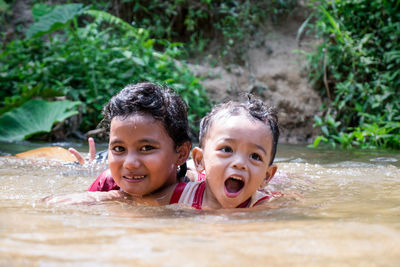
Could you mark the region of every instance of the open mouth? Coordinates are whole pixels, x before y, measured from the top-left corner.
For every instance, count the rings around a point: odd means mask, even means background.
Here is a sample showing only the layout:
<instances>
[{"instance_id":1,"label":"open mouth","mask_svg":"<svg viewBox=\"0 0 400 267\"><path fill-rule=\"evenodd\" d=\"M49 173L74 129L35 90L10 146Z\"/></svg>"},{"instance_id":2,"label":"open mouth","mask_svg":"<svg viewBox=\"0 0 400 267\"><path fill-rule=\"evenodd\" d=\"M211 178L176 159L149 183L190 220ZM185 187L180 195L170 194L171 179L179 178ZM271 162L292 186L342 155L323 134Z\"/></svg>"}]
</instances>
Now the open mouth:
<instances>
[{"instance_id":1,"label":"open mouth","mask_svg":"<svg viewBox=\"0 0 400 267\"><path fill-rule=\"evenodd\" d=\"M243 187L245 183L241 177L231 176L225 182L225 186L226 192L229 197L234 197L238 195Z\"/></svg>"}]
</instances>

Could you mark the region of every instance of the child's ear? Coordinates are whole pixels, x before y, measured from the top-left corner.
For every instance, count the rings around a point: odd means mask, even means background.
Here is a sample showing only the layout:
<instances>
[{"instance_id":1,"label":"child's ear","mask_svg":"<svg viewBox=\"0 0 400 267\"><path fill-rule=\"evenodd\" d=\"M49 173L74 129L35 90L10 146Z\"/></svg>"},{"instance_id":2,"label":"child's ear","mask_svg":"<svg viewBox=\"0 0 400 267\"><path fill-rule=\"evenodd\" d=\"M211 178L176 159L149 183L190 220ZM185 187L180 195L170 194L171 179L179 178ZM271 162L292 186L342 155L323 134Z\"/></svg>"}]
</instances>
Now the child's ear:
<instances>
[{"instance_id":1,"label":"child's ear","mask_svg":"<svg viewBox=\"0 0 400 267\"><path fill-rule=\"evenodd\" d=\"M261 188L263 188L267 185L274 176L277 170L277 165L273 164L269 166L266 173L266 176L262 184L261 183Z\"/></svg>"},{"instance_id":2,"label":"child's ear","mask_svg":"<svg viewBox=\"0 0 400 267\"><path fill-rule=\"evenodd\" d=\"M192 155L193 161L195 165L197 172L202 172L204 170L203 157L203 150L201 148L197 147L195 147L192 152Z\"/></svg>"},{"instance_id":3,"label":"child's ear","mask_svg":"<svg viewBox=\"0 0 400 267\"><path fill-rule=\"evenodd\" d=\"M176 163L178 164L176 165L182 165L185 163L189 156L191 148L191 142L187 141L188 142L185 142L180 146L177 148L178 155L179 153L178 159Z\"/></svg>"}]
</instances>

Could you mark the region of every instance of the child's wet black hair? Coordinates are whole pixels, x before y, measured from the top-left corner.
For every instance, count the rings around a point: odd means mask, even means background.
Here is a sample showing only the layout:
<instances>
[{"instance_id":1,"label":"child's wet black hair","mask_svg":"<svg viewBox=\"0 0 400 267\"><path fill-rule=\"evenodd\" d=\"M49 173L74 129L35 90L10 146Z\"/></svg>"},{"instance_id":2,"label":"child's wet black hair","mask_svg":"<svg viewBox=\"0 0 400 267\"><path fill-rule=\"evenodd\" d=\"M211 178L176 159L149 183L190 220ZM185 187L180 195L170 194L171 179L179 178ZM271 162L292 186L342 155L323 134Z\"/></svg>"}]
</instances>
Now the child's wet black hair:
<instances>
[{"instance_id":1,"label":"child's wet black hair","mask_svg":"<svg viewBox=\"0 0 400 267\"><path fill-rule=\"evenodd\" d=\"M257 119L267 124L271 131L273 139L272 142L271 161L270 159L269 166L273 163L276 153L279 136L279 130L277 113L276 108L270 107L265 104L260 100L253 97L252 95L248 94L248 101L242 102L229 101L229 102L217 105L202 119L200 125L199 142L199 146L203 148L209 131L212 125L218 114L225 112L229 115L239 115L244 111L253 118Z\"/></svg>"},{"instance_id":2,"label":"child's wet black hair","mask_svg":"<svg viewBox=\"0 0 400 267\"><path fill-rule=\"evenodd\" d=\"M106 127L109 131L111 120L115 117L119 117L126 118L132 115L139 114L147 114L151 116L156 120L161 122L169 136L173 141L176 149L187 141L191 142L189 125L187 115L187 105L181 97L170 89L170 88L151 83L139 83L127 85L107 103L103 110L103 114L104 118L101 123L101 126ZM186 165L180 168L181 170L177 177L181 177L183 171L186 172Z\"/></svg>"}]
</instances>

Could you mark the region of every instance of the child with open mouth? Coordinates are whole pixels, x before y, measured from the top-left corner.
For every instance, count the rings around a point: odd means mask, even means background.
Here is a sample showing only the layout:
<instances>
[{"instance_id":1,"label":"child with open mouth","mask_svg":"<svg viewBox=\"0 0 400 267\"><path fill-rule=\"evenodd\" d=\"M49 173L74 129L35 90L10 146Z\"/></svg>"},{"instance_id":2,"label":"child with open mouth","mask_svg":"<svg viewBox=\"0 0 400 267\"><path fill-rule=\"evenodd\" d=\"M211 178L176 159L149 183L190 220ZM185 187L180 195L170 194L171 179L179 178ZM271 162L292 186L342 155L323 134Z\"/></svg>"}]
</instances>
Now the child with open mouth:
<instances>
[{"instance_id":1,"label":"child with open mouth","mask_svg":"<svg viewBox=\"0 0 400 267\"><path fill-rule=\"evenodd\" d=\"M65 201L69 204L90 203L120 198L127 194L133 196L134 202L142 202L152 205L165 205L178 203L192 206L197 209L247 208L261 205L282 194L267 192L264 188L273 177L278 168L273 162L275 157L279 135L278 121L275 109L268 107L261 101L250 97L247 102L230 102L215 106L211 112L202 119L200 127L200 140L199 147L195 147L192 152L193 162L198 173L206 179L193 182L181 182L177 184L177 166L184 164L187 158L190 148L190 143L184 138L182 143L175 143L172 139L173 135L165 131L166 124L162 123L146 113L136 112L128 116L117 115L111 119L109 154L109 165L113 180L121 190L113 190L109 188L99 188L94 191L109 191L107 192L88 192L84 198L80 197L71 199L62 197L50 200L50 203L59 203Z\"/></svg>"},{"instance_id":2,"label":"child with open mouth","mask_svg":"<svg viewBox=\"0 0 400 267\"><path fill-rule=\"evenodd\" d=\"M243 208L258 206L266 203L273 198L282 194L266 192L264 188L272 178L278 167L273 163L276 152L279 135L278 121L275 109L268 107L257 99L252 99L249 95L249 100L243 103L231 102L215 106L211 112L201 120L200 131L200 140L199 147L195 147L192 152L193 159L197 172L205 174L205 180L193 182L182 182L165 190L170 203L161 203L165 198L160 197L160 204L172 204L177 203L186 204L198 209Z\"/></svg>"}]
</instances>

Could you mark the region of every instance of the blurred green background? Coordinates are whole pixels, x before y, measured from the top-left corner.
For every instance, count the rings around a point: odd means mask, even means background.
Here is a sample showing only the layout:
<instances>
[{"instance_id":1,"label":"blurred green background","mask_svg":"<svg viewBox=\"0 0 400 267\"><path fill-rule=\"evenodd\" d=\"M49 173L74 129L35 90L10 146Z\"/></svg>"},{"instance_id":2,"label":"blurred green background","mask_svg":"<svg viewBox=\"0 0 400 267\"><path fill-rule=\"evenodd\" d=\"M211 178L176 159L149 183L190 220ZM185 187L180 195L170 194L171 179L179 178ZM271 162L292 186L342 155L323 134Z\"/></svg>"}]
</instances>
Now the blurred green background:
<instances>
[{"instance_id":1,"label":"blurred green background","mask_svg":"<svg viewBox=\"0 0 400 267\"><path fill-rule=\"evenodd\" d=\"M0 0L0 26L1 33L0 68L0 140L7 141L26 139L54 140L81 137L90 130L94 130L101 119L101 110L105 103L126 84L144 81L156 82L174 88L189 104L189 118L193 132L197 133L199 120L208 112L214 101L209 99L201 82L202 77L196 77L187 67L186 62L202 53L213 41L219 43L213 53L226 64L244 64L242 56L253 36L268 22L277 23L300 6L307 7L308 17L299 29L299 35L306 33L315 35L319 40L312 52L304 53L309 63L306 71L313 86L320 94L322 103L320 116L315 115L315 126L321 129L321 135L315 138L314 147L324 143L333 146L348 147L400 149L400 0L308 1L282 0L230 0L222 1L200 0L162 0L78 1L27 1L33 20L29 23L18 23L14 10L19 1ZM48 112L48 104L55 101L65 101L51 108L56 112ZM46 119L51 126L37 124ZM32 100L44 100L46 104ZM11 129L19 134L10 134ZM28 126L23 120L31 122Z\"/></svg>"}]
</instances>

